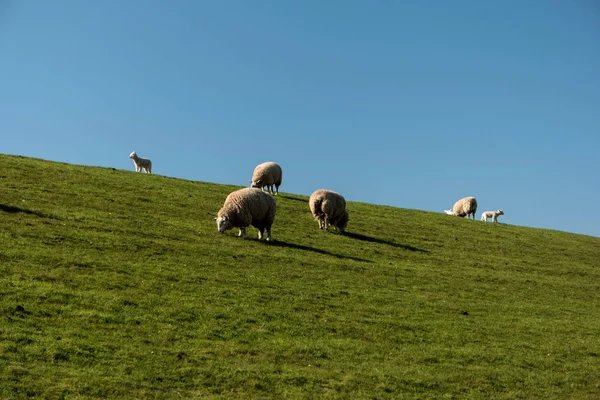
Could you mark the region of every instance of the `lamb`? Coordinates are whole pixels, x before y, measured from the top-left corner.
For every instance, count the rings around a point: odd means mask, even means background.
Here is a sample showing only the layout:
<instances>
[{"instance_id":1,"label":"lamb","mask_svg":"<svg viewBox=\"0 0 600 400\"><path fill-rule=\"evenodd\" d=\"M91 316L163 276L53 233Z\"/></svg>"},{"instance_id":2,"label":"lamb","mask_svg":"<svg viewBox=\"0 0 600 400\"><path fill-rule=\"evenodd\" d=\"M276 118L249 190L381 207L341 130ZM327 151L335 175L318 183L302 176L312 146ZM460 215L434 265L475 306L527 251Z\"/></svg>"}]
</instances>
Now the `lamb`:
<instances>
[{"instance_id":1,"label":"lamb","mask_svg":"<svg viewBox=\"0 0 600 400\"><path fill-rule=\"evenodd\" d=\"M456 202L451 210L444 210L445 214L452 215L463 217L467 216L466 217L470 219L471 215L475 220L475 215L477 208L477 201L475 197L466 197L461 199Z\"/></svg>"},{"instance_id":2,"label":"lamb","mask_svg":"<svg viewBox=\"0 0 600 400\"><path fill-rule=\"evenodd\" d=\"M348 212L346 210L346 203L344 198L340 193L325 189L319 189L312 193L309 199L309 206L314 218L318 221L320 229L328 230L329 224L333 225L334 229L338 230L343 233L345 231L349 218Z\"/></svg>"},{"instance_id":3,"label":"lamb","mask_svg":"<svg viewBox=\"0 0 600 400\"><path fill-rule=\"evenodd\" d=\"M143 168L144 169L146 173L151 173L152 165L152 164L151 160L144 158L138 156L135 151L130 154L129 158L133 159L134 164L136 169L136 172L141 172Z\"/></svg>"},{"instance_id":4,"label":"lamb","mask_svg":"<svg viewBox=\"0 0 600 400\"><path fill-rule=\"evenodd\" d=\"M266 186L269 193L278 195L278 189L282 182L282 169L277 163L273 162L265 162L255 167L252 178L251 183L251 187L256 188L263 188ZM273 191L273 185L276 189L276 192Z\"/></svg>"},{"instance_id":5,"label":"lamb","mask_svg":"<svg viewBox=\"0 0 600 400\"><path fill-rule=\"evenodd\" d=\"M235 227L239 228L239 236L246 239L245 228L251 225L258 229L258 237L260 241L263 237L265 228L268 235L266 241L272 241L271 230L276 214L276 203L274 197L260 189L254 188L243 188L229 194L226 199L215 220L217 224L218 231L222 233Z\"/></svg>"},{"instance_id":6,"label":"lamb","mask_svg":"<svg viewBox=\"0 0 600 400\"><path fill-rule=\"evenodd\" d=\"M491 217L493 222L498 222L497 220L498 216L503 215L504 215L504 212L502 210L498 210L496 211L487 211L482 213L481 217L481 221L483 221L488 222L486 221Z\"/></svg>"}]
</instances>

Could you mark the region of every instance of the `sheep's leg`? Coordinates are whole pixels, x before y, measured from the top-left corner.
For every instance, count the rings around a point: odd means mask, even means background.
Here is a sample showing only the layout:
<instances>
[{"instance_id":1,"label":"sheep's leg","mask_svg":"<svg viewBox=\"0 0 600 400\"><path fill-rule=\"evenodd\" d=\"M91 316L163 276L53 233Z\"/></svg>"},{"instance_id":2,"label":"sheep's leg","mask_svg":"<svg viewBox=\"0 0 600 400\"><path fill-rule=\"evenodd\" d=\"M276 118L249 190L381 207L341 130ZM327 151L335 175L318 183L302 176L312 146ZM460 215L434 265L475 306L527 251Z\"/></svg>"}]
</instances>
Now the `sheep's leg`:
<instances>
[{"instance_id":1,"label":"sheep's leg","mask_svg":"<svg viewBox=\"0 0 600 400\"><path fill-rule=\"evenodd\" d=\"M276 186L276 193L274 194L278 195L278 187L280 186L276 185L275 188Z\"/></svg>"},{"instance_id":2,"label":"sheep's leg","mask_svg":"<svg viewBox=\"0 0 600 400\"><path fill-rule=\"evenodd\" d=\"M269 227L265 228L267 229L267 239L265 240L269 241L272 241L271 230L271 228Z\"/></svg>"},{"instance_id":3,"label":"sheep's leg","mask_svg":"<svg viewBox=\"0 0 600 400\"><path fill-rule=\"evenodd\" d=\"M319 229L323 229L323 216L319 214L317 215L315 215L315 219L316 219L319 225Z\"/></svg>"},{"instance_id":4,"label":"sheep's leg","mask_svg":"<svg viewBox=\"0 0 600 400\"><path fill-rule=\"evenodd\" d=\"M264 228L259 228L258 231L258 239L261 240L263 239L264 233Z\"/></svg>"},{"instance_id":5,"label":"sheep's leg","mask_svg":"<svg viewBox=\"0 0 600 400\"><path fill-rule=\"evenodd\" d=\"M246 239L247 238L245 230L245 227L241 227L239 233L239 235L237 236L244 238L242 239Z\"/></svg>"},{"instance_id":6,"label":"sheep's leg","mask_svg":"<svg viewBox=\"0 0 600 400\"><path fill-rule=\"evenodd\" d=\"M324 228L322 229L327 230L328 228L328 221L329 223L327 215L325 215L324 220Z\"/></svg>"}]
</instances>

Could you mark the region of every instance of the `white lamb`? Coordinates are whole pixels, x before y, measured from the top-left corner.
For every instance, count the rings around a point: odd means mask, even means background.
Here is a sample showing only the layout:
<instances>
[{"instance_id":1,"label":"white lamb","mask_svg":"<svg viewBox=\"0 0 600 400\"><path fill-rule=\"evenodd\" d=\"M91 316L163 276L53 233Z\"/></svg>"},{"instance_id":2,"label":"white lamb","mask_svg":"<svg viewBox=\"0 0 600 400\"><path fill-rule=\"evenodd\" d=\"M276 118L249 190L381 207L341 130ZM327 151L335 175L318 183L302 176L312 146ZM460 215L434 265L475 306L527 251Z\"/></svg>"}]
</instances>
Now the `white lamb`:
<instances>
[{"instance_id":1,"label":"white lamb","mask_svg":"<svg viewBox=\"0 0 600 400\"><path fill-rule=\"evenodd\" d=\"M130 154L129 159L130 157L133 161L136 169L136 172L141 172L143 168L144 169L146 173L151 173L152 165L152 164L151 160L144 158L139 157L136 153L135 151Z\"/></svg>"},{"instance_id":2,"label":"white lamb","mask_svg":"<svg viewBox=\"0 0 600 400\"><path fill-rule=\"evenodd\" d=\"M499 210L495 211L487 211L482 213L481 217L481 221L483 221L488 222L486 221L491 217L493 222L498 222L497 220L499 215L504 215L504 213L502 210Z\"/></svg>"}]
</instances>

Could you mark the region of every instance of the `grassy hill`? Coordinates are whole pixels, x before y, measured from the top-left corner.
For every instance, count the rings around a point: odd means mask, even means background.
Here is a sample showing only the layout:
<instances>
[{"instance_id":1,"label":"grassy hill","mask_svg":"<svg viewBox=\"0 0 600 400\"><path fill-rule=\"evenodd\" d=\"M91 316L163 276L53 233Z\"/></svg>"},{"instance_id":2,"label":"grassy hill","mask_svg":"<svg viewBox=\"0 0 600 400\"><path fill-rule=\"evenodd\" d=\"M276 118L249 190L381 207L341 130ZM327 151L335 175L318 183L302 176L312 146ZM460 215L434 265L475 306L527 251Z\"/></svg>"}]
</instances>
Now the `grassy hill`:
<instances>
[{"instance_id":1,"label":"grassy hill","mask_svg":"<svg viewBox=\"0 0 600 400\"><path fill-rule=\"evenodd\" d=\"M278 211L273 231L274 243L258 242L255 228L248 228L249 240L237 238L237 229L220 235L212 219L233 187L97 167L86 167L0 154L0 398L133 399L223 398L351 398L600 399L600 239L561 232L471 221L435 213L349 202L348 235L321 231L310 214L306 197L283 193L277 198Z\"/></svg>"}]
</instances>

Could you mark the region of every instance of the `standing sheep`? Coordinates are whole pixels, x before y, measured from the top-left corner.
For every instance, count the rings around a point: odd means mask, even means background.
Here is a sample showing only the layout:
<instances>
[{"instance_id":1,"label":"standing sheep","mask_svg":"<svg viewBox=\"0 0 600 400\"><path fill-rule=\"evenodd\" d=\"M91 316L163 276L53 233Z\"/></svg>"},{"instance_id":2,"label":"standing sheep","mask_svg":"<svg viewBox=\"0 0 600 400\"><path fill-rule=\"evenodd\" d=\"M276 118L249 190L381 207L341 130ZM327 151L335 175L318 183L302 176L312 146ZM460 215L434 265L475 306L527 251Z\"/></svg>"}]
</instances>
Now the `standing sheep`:
<instances>
[{"instance_id":1,"label":"standing sheep","mask_svg":"<svg viewBox=\"0 0 600 400\"><path fill-rule=\"evenodd\" d=\"M251 187L256 188L262 188L267 187L267 191L272 194L278 194L278 189L281 184L282 180L282 169L277 163L273 162L265 162L255 167L252 178L251 183ZM276 192L273 191L273 185L275 186Z\"/></svg>"},{"instance_id":2,"label":"standing sheep","mask_svg":"<svg viewBox=\"0 0 600 400\"><path fill-rule=\"evenodd\" d=\"M461 199L456 202L451 210L444 210L446 214L451 215L470 218L472 216L475 220L475 215L477 208L477 201L475 197L466 197Z\"/></svg>"},{"instance_id":3,"label":"standing sheep","mask_svg":"<svg viewBox=\"0 0 600 400\"><path fill-rule=\"evenodd\" d=\"M330 190L320 189L312 193L309 199L309 207L315 219L319 224L319 228L327 230L329 224L333 225L335 229L344 232L346 228L349 218L348 212L346 210L346 203L344 197L338 193Z\"/></svg>"},{"instance_id":4,"label":"standing sheep","mask_svg":"<svg viewBox=\"0 0 600 400\"><path fill-rule=\"evenodd\" d=\"M481 221L488 222L486 221L491 217L493 222L498 222L497 220L498 216L503 215L504 215L504 212L502 210L499 210L495 211L487 211L482 213L481 217Z\"/></svg>"},{"instance_id":5,"label":"standing sheep","mask_svg":"<svg viewBox=\"0 0 600 400\"><path fill-rule=\"evenodd\" d=\"M152 164L151 160L144 158L139 157L136 153L135 151L130 154L129 159L130 157L133 161L136 169L136 172L141 172L143 168L147 173L151 173L152 165Z\"/></svg>"},{"instance_id":6,"label":"standing sheep","mask_svg":"<svg viewBox=\"0 0 600 400\"><path fill-rule=\"evenodd\" d=\"M258 229L258 237L260 241L263 238L264 230L267 229L267 241L272 241L271 228L275 218L276 212L276 203L274 198L270 195L257 188L243 188L229 194L226 199L215 220L217 224L218 231L222 233L235 227L240 228L239 235L246 240L245 228L251 225Z\"/></svg>"}]
</instances>

